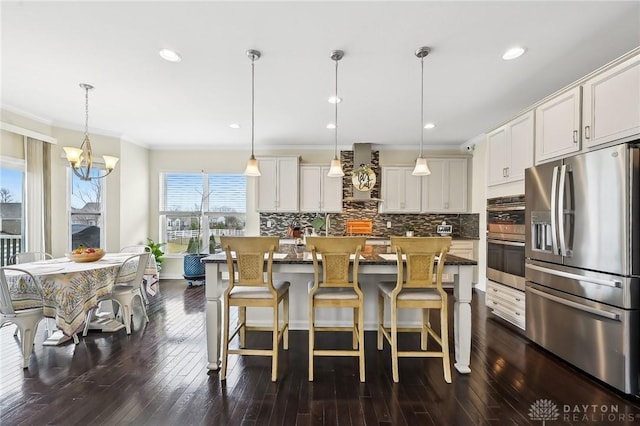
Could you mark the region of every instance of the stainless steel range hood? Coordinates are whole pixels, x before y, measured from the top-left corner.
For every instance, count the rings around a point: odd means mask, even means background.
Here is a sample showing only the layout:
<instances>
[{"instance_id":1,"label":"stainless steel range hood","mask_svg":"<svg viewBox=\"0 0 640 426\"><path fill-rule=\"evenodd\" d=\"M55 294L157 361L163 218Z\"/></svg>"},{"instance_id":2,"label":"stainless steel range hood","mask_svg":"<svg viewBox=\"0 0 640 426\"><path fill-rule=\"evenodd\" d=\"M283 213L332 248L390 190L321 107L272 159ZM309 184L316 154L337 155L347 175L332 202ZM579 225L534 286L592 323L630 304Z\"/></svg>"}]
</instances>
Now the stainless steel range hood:
<instances>
[{"instance_id":1,"label":"stainless steel range hood","mask_svg":"<svg viewBox=\"0 0 640 426\"><path fill-rule=\"evenodd\" d=\"M372 165L372 149L370 143L353 143L353 170L357 170L361 164L368 165ZM358 203L375 202L381 202L383 199L372 197L371 192L373 191L359 191L351 184L350 186L352 195L345 198L345 201ZM376 176L376 181L375 188L380 188L380 176L379 172Z\"/></svg>"}]
</instances>

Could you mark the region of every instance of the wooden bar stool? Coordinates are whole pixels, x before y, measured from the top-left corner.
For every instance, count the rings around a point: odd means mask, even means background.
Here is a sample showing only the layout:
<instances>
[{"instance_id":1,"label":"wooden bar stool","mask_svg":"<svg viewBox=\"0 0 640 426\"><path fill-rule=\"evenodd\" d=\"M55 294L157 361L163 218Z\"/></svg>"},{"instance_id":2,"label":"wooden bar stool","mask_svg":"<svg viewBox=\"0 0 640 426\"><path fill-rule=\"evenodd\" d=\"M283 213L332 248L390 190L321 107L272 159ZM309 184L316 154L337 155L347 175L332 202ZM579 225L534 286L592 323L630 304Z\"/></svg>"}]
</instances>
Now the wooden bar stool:
<instances>
[{"instance_id":1,"label":"wooden bar stool","mask_svg":"<svg viewBox=\"0 0 640 426\"><path fill-rule=\"evenodd\" d=\"M365 237L307 237L307 248L311 250L314 267L314 281L309 282L309 382L314 380L314 356L359 356L360 381L365 382L364 333L364 297L358 283L358 268L360 253L366 242ZM315 327L315 308L353 308L353 327ZM353 333L353 350L321 350L315 349L315 331L347 331ZM349 274L351 261L353 261L351 279ZM322 274L320 274L320 262L322 266Z\"/></svg>"},{"instance_id":2,"label":"wooden bar stool","mask_svg":"<svg viewBox=\"0 0 640 426\"><path fill-rule=\"evenodd\" d=\"M289 308L289 289L290 285L289 281L273 282L272 273L273 253L279 248L279 237L230 237L222 236L221 244L226 253L229 272L229 284L224 293L224 314L223 347L221 375L221 380L226 380L227 364L229 354L272 356L272 371L271 380L276 382L277 378L279 344L283 339L283 349L288 350ZM246 323L246 307L269 307L273 309L273 327L249 327ZM272 349L245 349L246 331L272 331ZM230 306L235 306L239 307L238 325L230 336ZM239 349L229 349L229 343L238 333L240 338ZM280 328L279 313L279 303L283 302L283 324Z\"/></svg>"},{"instance_id":3,"label":"wooden bar stool","mask_svg":"<svg viewBox=\"0 0 640 426\"><path fill-rule=\"evenodd\" d=\"M377 346L379 351L383 349L383 335L391 346L393 382L399 382L398 357L439 357L443 359L444 378L447 383L451 383L451 375L448 340L447 295L442 286L442 274L446 254L451 244L451 237L391 237L391 244L397 255L397 283L380 283L378 294L378 323ZM403 308L422 309L422 326L418 328L398 328L398 310ZM398 351L397 332L421 332L421 351ZM429 317L430 309L439 309L441 328L439 336L431 327ZM390 307L391 327L384 327L384 306L388 299ZM427 351L427 341L430 334L440 346L441 351ZM434 284L434 263L436 267Z\"/></svg>"}]
</instances>

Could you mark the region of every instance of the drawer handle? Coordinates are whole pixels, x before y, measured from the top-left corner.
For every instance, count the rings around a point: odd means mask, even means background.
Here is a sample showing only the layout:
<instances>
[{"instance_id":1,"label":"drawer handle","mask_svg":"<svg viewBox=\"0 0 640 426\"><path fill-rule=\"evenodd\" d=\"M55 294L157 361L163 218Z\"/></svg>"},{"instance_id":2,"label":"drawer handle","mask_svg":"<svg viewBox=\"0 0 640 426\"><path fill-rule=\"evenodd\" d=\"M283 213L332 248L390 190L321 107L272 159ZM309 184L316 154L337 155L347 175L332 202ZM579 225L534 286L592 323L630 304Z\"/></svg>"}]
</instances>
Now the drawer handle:
<instances>
[{"instance_id":1,"label":"drawer handle","mask_svg":"<svg viewBox=\"0 0 640 426\"><path fill-rule=\"evenodd\" d=\"M522 315L518 312L516 312L514 313L518 316Z\"/></svg>"},{"instance_id":2,"label":"drawer handle","mask_svg":"<svg viewBox=\"0 0 640 426\"><path fill-rule=\"evenodd\" d=\"M495 305L497 305L497 302L493 301L491 302Z\"/></svg>"},{"instance_id":3,"label":"drawer handle","mask_svg":"<svg viewBox=\"0 0 640 426\"><path fill-rule=\"evenodd\" d=\"M519 302L522 300L519 298L515 298L516 301Z\"/></svg>"},{"instance_id":4,"label":"drawer handle","mask_svg":"<svg viewBox=\"0 0 640 426\"><path fill-rule=\"evenodd\" d=\"M495 292L497 292L499 291L495 288L493 288L491 289Z\"/></svg>"}]
</instances>

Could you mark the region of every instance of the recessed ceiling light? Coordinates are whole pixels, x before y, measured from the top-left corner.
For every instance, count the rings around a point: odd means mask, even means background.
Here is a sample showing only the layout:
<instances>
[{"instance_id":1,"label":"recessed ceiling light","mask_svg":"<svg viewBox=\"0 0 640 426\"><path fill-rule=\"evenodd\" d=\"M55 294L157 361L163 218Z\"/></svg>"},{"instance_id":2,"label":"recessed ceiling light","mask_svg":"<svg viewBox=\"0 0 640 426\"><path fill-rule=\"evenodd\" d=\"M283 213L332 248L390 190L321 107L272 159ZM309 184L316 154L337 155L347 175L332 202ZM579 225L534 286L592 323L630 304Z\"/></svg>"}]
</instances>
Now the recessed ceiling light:
<instances>
[{"instance_id":1,"label":"recessed ceiling light","mask_svg":"<svg viewBox=\"0 0 640 426\"><path fill-rule=\"evenodd\" d=\"M328 100L328 102L334 104L342 102L342 98L334 96L331 96Z\"/></svg>"},{"instance_id":2,"label":"recessed ceiling light","mask_svg":"<svg viewBox=\"0 0 640 426\"><path fill-rule=\"evenodd\" d=\"M180 54L172 50L168 49L164 48L166 49L162 49L158 52L161 57L166 60L170 62L179 62L183 59L182 58Z\"/></svg>"},{"instance_id":3,"label":"recessed ceiling light","mask_svg":"<svg viewBox=\"0 0 640 426\"><path fill-rule=\"evenodd\" d=\"M432 129L436 127L437 126L433 123L426 123L424 127L426 129Z\"/></svg>"},{"instance_id":4,"label":"recessed ceiling light","mask_svg":"<svg viewBox=\"0 0 640 426\"><path fill-rule=\"evenodd\" d=\"M229 124L229 127L233 129L239 129L240 127L240 125L236 123L231 123L233 124Z\"/></svg>"},{"instance_id":5,"label":"recessed ceiling light","mask_svg":"<svg viewBox=\"0 0 640 426\"><path fill-rule=\"evenodd\" d=\"M336 128L335 124L331 123L330 123L326 125L326 128L329 129L334 129Z\"/></svg>"},{"instance_id":6,"label":"recessed ceiling light","mask_svg":"<svg viewBox=\"0 0 640 426\"><path fill-rule=\"evenodd\" d=\"M525 53L526 49L523 47L517 46L509 49L503 54L502 58L505 60L510 60L515 59L521 56Z\"/></svg>"}]
</instances>

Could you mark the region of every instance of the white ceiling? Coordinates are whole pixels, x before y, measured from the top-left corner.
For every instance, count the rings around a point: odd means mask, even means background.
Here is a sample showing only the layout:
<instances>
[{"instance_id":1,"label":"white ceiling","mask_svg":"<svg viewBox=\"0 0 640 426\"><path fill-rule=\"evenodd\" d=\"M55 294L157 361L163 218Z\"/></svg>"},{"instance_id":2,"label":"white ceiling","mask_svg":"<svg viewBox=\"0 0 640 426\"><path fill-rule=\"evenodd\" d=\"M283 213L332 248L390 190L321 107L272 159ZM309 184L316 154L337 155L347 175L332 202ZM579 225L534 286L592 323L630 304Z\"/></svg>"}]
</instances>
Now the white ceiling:
<instances>
[{"instance_id":1,"label":"white ceiling","mask_svg":"<svg viewBox=\"0 0 640 426\"><path fill-rule=\"evenodd\" d=\"M425 60L425 120L437 123L435 130L425 130L425 149L459 145L491 129L528 106L630 50L640 45L640 1L548 2L364 2L236 2L172 2L158 1L126 2L1 1L1 105L6 110L38 117L56 126L79 129L84 127L84 93L78 83L89 83L97 87L90 94L90 132L118 136L152 148L250 147L250 61L245 54L247 48L259 49L264 56L256 63L256 151L286 147L333 147L333 131L325 128L333 119L334 107L326 101L334 89L334 64L329 55L334 48L346 51L339 68L339 94L344 100L339 106L339 146L348 148L356 141L402 146L418 146L420 134L420 63L413 53L420 46L431 46L432 52ZM512 62L500 59L504 49L516 44L527 46L527 54ZM164 61L156 54L163 46L180 51L184 61L177 64ZM228 126L236 122L243 126L235 131Z\"/></svg>"}]
</instances>

